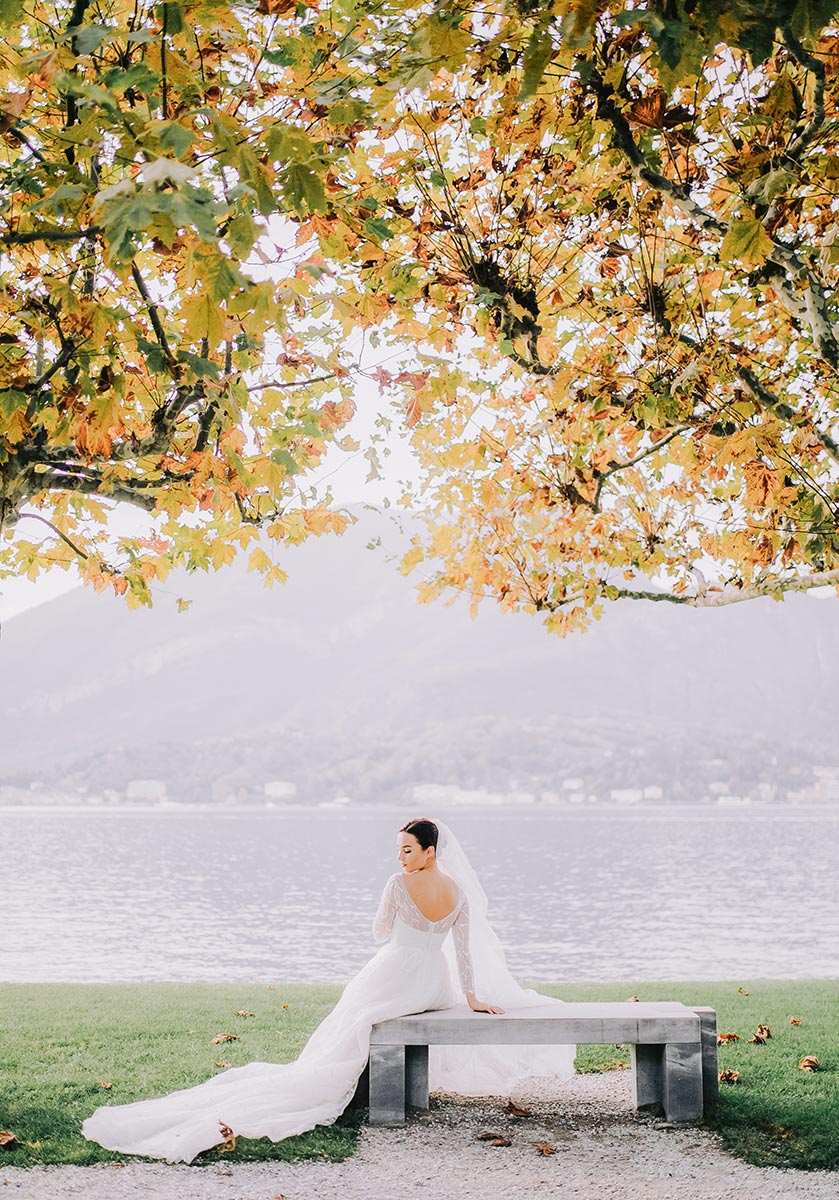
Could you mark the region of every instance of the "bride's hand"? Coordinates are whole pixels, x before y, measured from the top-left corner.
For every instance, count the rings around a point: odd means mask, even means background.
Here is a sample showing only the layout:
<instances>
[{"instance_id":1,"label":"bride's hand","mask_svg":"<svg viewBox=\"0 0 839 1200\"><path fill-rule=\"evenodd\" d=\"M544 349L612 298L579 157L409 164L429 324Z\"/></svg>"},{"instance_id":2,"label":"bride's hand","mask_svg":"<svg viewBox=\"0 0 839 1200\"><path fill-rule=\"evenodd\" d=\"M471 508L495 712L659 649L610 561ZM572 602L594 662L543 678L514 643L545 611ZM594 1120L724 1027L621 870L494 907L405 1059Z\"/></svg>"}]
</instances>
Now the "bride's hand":
<instances>
[{"instance_id":1,"label":"bride's hand","mask_svg":"<svg viewBox=\"0 0 839 1200\"><path fill-rule=\"evenodd\" d=\"M486 1012L496 1014L503 1014L505 1010L497 1006L482 1003L476 999L473 1003L470 999L469 1006L473 1011L480 1012Z\"/></svg>"}]
</instances>

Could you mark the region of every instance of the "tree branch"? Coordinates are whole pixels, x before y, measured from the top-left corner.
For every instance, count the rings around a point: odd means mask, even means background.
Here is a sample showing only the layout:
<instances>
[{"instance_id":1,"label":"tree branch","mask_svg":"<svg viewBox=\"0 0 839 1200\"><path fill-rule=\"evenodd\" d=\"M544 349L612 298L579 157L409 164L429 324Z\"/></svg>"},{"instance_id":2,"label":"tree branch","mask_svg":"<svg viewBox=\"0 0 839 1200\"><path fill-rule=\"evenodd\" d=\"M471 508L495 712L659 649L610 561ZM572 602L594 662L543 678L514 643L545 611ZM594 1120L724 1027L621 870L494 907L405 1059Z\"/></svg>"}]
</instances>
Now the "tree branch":
<instances>
[{"instance_id":1,"label":"tree branch","mask_svg":"<svg viewBox=\"0 0 839 1200\"><path fill-rule=\"evenodd\" d=\"M690 426L684 425L675 428L657 442L646 448L631 459L622 463L613 463L607 470L602 473L598 479L594 497L591 503L592 511L597 514L600 510L600 497L603 486L609 477L634 466L666 445L678 436L690 430Z\"/></svg>"},{"instance_id":2,"label":"tree branch","mask_svg":"<svg viewBox=\"0 0 839 1200\"><path fill-rule=\"evenodd\" d=\"M815 80L813 99L813 114L805 128L783 155L785 159L798 163L825 119L824 96L826 78L824 63L806 50L792 33L791 26L787 23L781 27L784 43L798 63L811 72Z\"/></svg>"},{"instance_id":3,"label":"tree branch","mask_svg":"<svg viewBox=\"0 0 839 1200\"><path fill-rule=\"evenodd\" d=\"M777 287L789 312L809 327L814 341L825 361L835 369L839 368L839 347L833 329L825 295L818 279L792 248L772 239L773 248L762 270L763 280ZM705 232L721 238L729 232L729 226L693 199L686 184L673 182L650 167L635 141L629 123L616 100L616 94L606 83L596 68L592 67L590 81L597 101L598 115L612 126L615 146L622 151L629 161L632 175L669 199ZM802 296L795 288L795 283L804 285Z\"/></svg>"},{"instance_id":4,"label":"tree branch","mask_svg":"<svg viewBox=\"0 0 839 1200\"><path fill-rule=\"evenodd\" d=\"M152 299L136 263L132 262L131 273L138 290L144 302L156 337L169 363L173 365L174 359L167 338L160 319L158 307Z\"/></svg>"},{"instance_id":5,"label":"tree branch","mask_svg":"<svg viewBox=\"0 0 839 1200\"><path fill-rule=\"evenodd\" d=\"M826 586L839 586L839 568L807 575L784 579L774 578L761 581L749 587L733 588L716 593L704 591L692 596L675 594L670 592L640 591L629 589L615 589L617 599L639 599L684 605L700 608L716 608L767 596L777 596L789 592L805 592L814 588Z\"/></svg>"},{"instance_id":6,"label":"tree branch","mask_svg":"<svg viewBox=\"0 0 839 1200\"><path fill-rule=\"evenodd\" d=\"M89 555L78 546L49 520L38 514L27 512L20 512L17 519L22 519L27 518L39 521L48 527L72 549L78 556L85 560L89 559Z\"/></svg>"},{"instance_id":7,"label":"tree branch","mask_svg":"<svg viewBox=\"0 0 839 1200\"><path fill-rule=\"evenodd\" d=\"M30 244L40 241L71 242L95 238L102 232L101 227L97 226L90 226L80 229L66 229L46 227L39 230L22 233L16 232L0 233L0 245L17 245Z\"/></svg>"}]
</instances>

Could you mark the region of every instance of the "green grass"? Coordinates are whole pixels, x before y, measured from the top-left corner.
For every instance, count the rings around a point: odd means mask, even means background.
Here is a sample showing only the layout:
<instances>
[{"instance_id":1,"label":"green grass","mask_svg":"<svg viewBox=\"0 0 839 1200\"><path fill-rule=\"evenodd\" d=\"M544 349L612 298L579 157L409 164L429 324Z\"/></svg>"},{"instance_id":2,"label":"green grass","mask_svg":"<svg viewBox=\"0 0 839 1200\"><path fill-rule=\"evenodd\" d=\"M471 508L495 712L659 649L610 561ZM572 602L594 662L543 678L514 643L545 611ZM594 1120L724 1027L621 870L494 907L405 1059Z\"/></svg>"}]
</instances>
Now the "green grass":
<instances>
[{"instance_id":1,"label":"green grass","mask_svg":"<svg viewBox=\"0 0 839 1200\"><path fill-rule=\"evenodd\" d=\"M125 1158L81 1137L80 1124L99 1104L130 1102L191 1086L218 1072L217 1061L239 1066L252 1061L292 1061L341 994L341 986L226 984L0 984L0 1129L13 1131L22 1145L0 1150L0 1164L27 1166L42 1163L88 1164ZM668 999L715 1007L720 1031L739 1033L741 1042L720 1047L720 1067L740 1071L738 1083L721 1086L720 1103L708 1121L732 1152L753 1164L818 1169L839 1169L839 981L737 981L729 983L534 984L541 991L567 1000ZM240 1139L233 1153L205 1152L195 1163L259 1160L343 1159L354 1153L362 1110L348 1110L337 1122L279 1142ZM621 1069L629 1060L628 1051L609 1046L580 1046L577 1070L588 1072ZM769 1025L773 1036L764 1046L747 1043L759 1022ZM817 1055L822 1069L811 1074L797 1069L803 1055ZM236 1041L215 1045L211 1039L222 1031L238 1034ZM253 1011L254 1017L237 1017L237 1010ZM792 1016L802 1019L801 1027L788 1024Z\"/></svg>"}]
</instances>

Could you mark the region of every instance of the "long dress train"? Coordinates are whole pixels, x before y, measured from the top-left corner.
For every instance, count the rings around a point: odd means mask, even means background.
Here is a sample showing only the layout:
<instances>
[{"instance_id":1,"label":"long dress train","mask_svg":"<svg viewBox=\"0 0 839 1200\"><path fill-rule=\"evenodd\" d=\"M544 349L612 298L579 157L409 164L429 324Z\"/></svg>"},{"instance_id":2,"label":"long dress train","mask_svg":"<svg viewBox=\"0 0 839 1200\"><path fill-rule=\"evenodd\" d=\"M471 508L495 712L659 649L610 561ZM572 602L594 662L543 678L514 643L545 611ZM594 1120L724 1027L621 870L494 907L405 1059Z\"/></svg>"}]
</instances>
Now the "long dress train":
<instances>
[{"instance_id":1,"label":"long dress train","mask_svg":"<svg viewBox=\"0 0 839 1200\"><path fill-rule=\"evenodd\" d=\"M433 923L422 915L407 891L401 870L387 879L373 924L373 937L382 946L346 986L337 1004L311 1035L297 1059L289 1063L254 1062L226 1070L200 1084L159 1097L122 1105L101 1105L82 1123L82 1135L108 1149L176 1162L191 1162L199 1153L224 1141L223 1125L240 1137L278 1141L321 1125L331 1125L348 1106L368 1059L370 1031L374 1023L400 1015L453 1007L464 1000L454 983L451 962L455 963L463 993L476 991L470 944L469 901L459 884L456 907L445 917ZM550 1065L542 1072L532 1054L547 1047L434 1047L429 1053L429 1086L473 1095L505 1091L510 1081L524 1074L573 1074L574 1047L551 1048ZM522 1003L533 1003L538 994L529 989L518 989ZM478 999L503 1005L504 1000L481 990ZM451 931L454 957L445 941Z\"/></svg>"}]
</instances>

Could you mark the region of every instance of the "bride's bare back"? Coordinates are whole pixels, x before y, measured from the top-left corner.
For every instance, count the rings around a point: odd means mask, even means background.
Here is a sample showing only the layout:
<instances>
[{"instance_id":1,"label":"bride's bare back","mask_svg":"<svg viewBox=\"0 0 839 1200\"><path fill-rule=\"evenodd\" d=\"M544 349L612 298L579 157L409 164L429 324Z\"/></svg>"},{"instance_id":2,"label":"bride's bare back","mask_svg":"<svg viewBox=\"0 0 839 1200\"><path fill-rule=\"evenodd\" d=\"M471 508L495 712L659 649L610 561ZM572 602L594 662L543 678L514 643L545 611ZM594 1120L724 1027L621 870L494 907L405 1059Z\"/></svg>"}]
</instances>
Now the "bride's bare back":
<instances>
[{"instance_id":1,"label":"bride's bare back","mask_svg":"<svg viewBox=\"0 0 839 1200\"><path fill-rule=\"evenodd\" d=\"M436 922L441 920L452 912L459 899L458 887L454 880L439 869L433 856L429 857L427 852L422 850L413 834L400 833L398 839L398 858L403 871L403 879L409 895L423 916L429 921Z\"/></svg>"}]
</instances>

